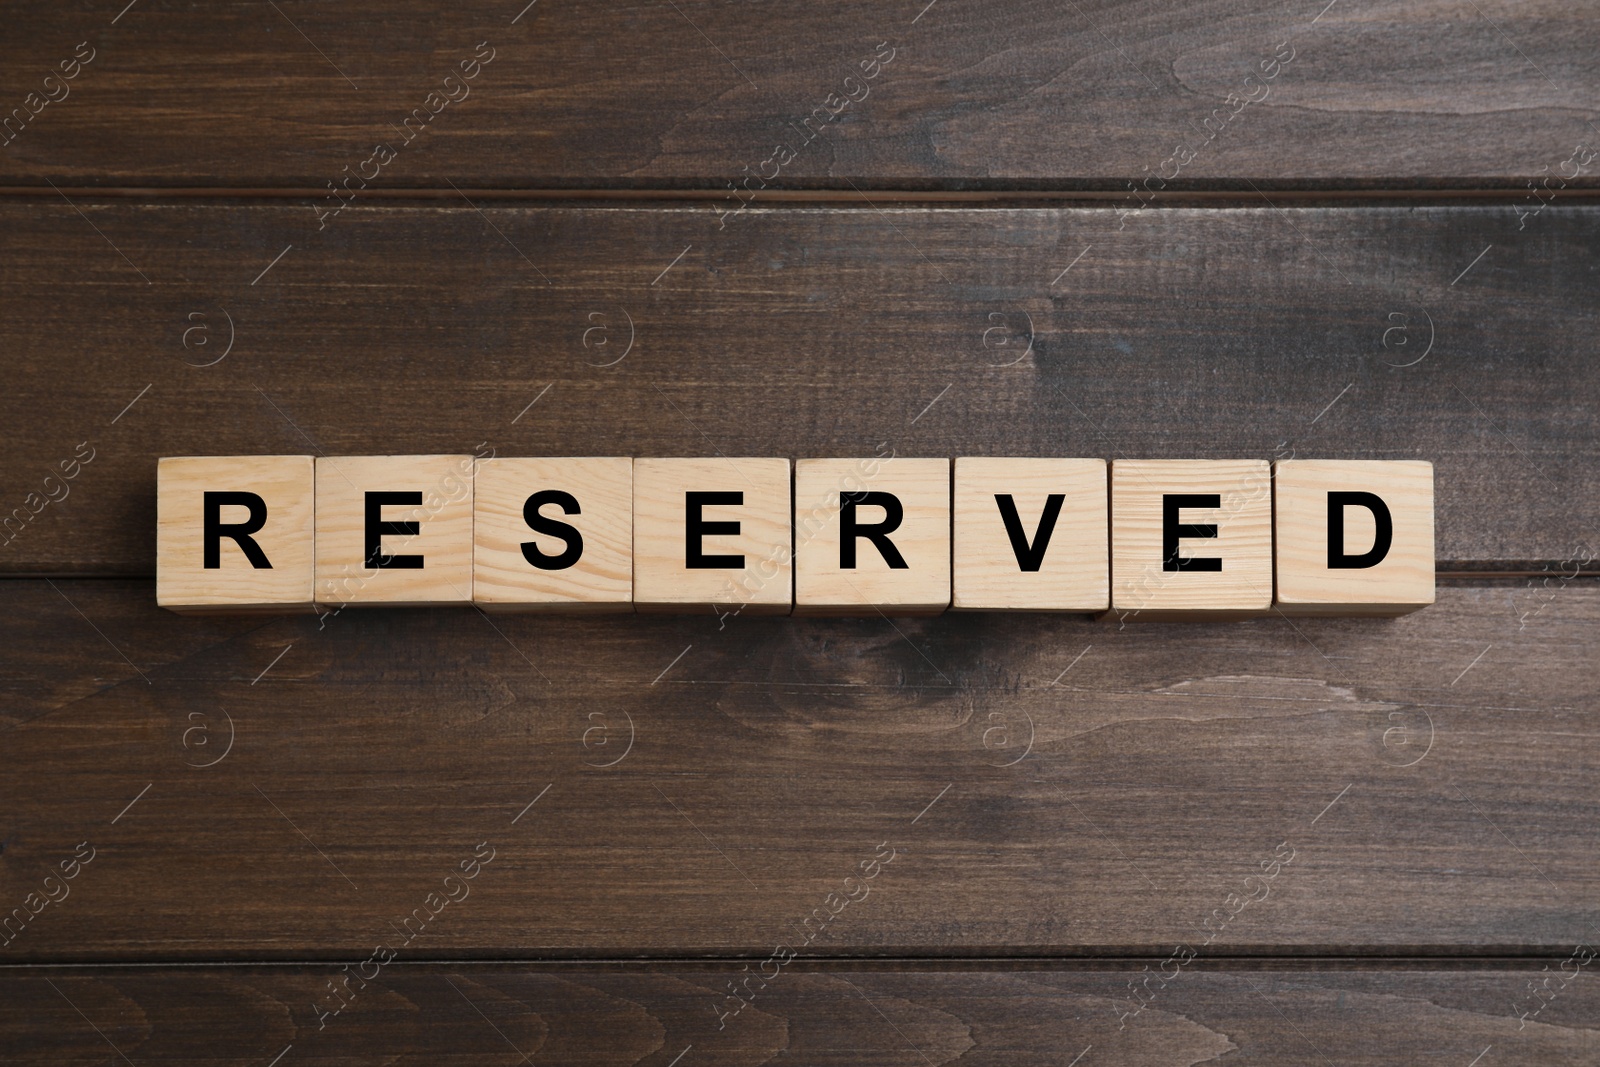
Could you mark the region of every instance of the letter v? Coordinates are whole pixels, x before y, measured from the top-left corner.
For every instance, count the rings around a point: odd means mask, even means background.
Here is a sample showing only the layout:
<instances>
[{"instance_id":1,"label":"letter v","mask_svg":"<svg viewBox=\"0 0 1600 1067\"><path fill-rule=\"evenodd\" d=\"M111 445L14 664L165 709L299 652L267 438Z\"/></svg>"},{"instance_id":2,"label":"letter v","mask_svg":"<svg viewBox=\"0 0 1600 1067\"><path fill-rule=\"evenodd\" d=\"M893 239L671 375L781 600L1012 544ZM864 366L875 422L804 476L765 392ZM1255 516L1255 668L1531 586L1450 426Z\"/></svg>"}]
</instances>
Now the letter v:
<instances>
[{"instance_id":1,"label":"letter v","mask_svg":"<svg viewBox=\"0 0 1600 1067\"><path fill-rule=\"evenodd\" d=\"M1039 571L1064 501L1064 494L1049 494L1033 542L1028 543L1012 494L996 494L995 499L1020 570L1024 572L1035 572Z\"/></svg>"}]
</instances>

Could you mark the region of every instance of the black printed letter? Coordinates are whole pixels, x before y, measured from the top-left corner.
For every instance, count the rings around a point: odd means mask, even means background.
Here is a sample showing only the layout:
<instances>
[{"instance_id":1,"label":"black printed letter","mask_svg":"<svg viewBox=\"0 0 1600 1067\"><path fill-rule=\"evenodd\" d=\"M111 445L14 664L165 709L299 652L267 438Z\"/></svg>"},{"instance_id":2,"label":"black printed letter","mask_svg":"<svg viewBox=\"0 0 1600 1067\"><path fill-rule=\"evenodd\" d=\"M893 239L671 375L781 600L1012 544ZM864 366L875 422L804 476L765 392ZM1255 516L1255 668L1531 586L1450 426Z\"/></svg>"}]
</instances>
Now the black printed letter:
<instances>
[{"instance_id":1,"label":"black printed letter","mask_svg":"<svg viewBox=\"0 0 1600 1067\"><path fill-rule=\"evenodd\" d=\"M583 549L583 539L580 531L569 524L541 516L538 509L547 504L554 504L570 515L581 514L577 500L569 493L559 490L544 490L531 495L526 499L523 509L523 517L528 527L535 532L562 539L566 546L565 550L554 556L541 551L535 542L522 542L521 551L528 563L541 570L560 570L572 567L580 559Z\"/></svg>"},{"instance_id":2,"label":"black printed letter","mask_svg":"<svg viewBox=\"0 0 1600 1067\"><path fill-rule=\"evenodd\" d=\"M265 524L267 517L267 508L261 496L251 492L205 491L203 495L203 569L220 569L220 539L225 536L234 540L254 569L272 569L272 565L251 535L259 531ZM220 508L227 505L242 506L249 510L249 518L241 523L221 523Z\"/></svg>"},{"instance_id":3,"label":"black printed letter","mask_svg":"<svg viewBox=\"0 0 1600 1067\"><path fill-rule=\"evenodd\" d=\"M742 525L737 521L707 521L702 516L701 509L707 505L743 505L743 491L685 491L686 522L686 569L719 569L744 567L744 556L731 554L707 555L703 549L703 536L717 534L738 535Z\"/></svg>"},{"instance_id":4,"label":"black printed letter","mask_svg":"<svg viewBox=\"0 0 1600 1067\"><path fill-rule=\"evenodd\" d=\"M1221 507L1220 494L1163 494L1163 571L1222 571L1221 558L1191 558L1179 556L1179 541L1183 538L1217 538L1217 526L1213 524L1184 524L1179 521L1181 509L1216 509Z\"/></svg>"},{"instance_id":5,"label":"black printed letter","mask_svg":"<svg viewBox=\"0 0 1600 1067\"><path fill-rule=\"evenodd\" d=\"M1385 558L1391 546L1393 531L1391 515L1384 501L1373 493L1361 491L1329 491L1328 496L1328 553L1327 564L1330 569L1363 569L1377 565ZM1344 552L1344 506L1365 506L1374 516L1376 528L1374 544L1370 550L1360 555L1349 555Z\"/></svg>"},{"instance_id":6,"label":"black printed letter","mask_svg":"<svg viewBox=\"0 0 1600 1067\"><path fill-rule=\"evenodd\" d=\"M1050 494L1047 499L1034 540L1031 546L1027 541L1013 497L1009 494L996 494L995 499L1021 572L1038 572L1041 568L1044 556L1064 502L1064 494Z\"/></svg>"},{"instance_id":7,"label":"black printed letter","mask_svg":"<svg viewBox=\"0 0 1600 1067\"><path fill-rule=\"evenodd\" d=\"M899 527L903 519L903 507L897 496L880 491L841 492L840 533L840 569L854 569L857 565L857 539L863 537L870 540L891 569L910 569L901 554L887 536ZM857 505L881 506L885 512L884 521L872 524L859 524L856 517Z\"/></svg>"},{"instance_id":8,"label":"black printed letter","mask_svg":"<svg viewBox=\"0 0 1600 1067\"><path fill-rule=\"evenodd\" d=\"M419 521L382 521L381 510L385 505L410 505L420 507L424 501L421 491L409 492L366 492L365 497L365 520L366 566L375 569L424 569L423 556L416 554L391 556L383 554L381 538L386 535L417 535L420 525Z\"/></svg>"}]
</instances>

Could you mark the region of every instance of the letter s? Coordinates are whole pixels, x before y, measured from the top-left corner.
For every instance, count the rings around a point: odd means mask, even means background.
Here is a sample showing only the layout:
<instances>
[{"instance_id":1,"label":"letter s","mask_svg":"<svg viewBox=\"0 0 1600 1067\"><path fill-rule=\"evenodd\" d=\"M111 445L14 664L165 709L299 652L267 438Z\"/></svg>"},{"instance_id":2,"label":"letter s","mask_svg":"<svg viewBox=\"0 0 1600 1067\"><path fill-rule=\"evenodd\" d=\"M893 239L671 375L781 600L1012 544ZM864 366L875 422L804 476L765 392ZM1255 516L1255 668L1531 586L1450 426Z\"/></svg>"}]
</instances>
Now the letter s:
<instances>
[{"instance_id":1,"label":"letter s","mask_svg":"<svg viewBox=\"0 0 1600 1067\"><path fill-rule=\"evenodd\" d=\"M571 494L562 490L546 489L534 493L526 498L522 511L524 521L530 530L556 538L563 542L565 548L555 555L543 552L534 541L523 542L520 546L523 557L532 566L540 570L552 571L568 569L580 560L584 547L584 540L581 532L570 524L540 515L540 508L546 505L553 505L569 515L581 514L580 504Z\"/></svg>"}]
</instances>

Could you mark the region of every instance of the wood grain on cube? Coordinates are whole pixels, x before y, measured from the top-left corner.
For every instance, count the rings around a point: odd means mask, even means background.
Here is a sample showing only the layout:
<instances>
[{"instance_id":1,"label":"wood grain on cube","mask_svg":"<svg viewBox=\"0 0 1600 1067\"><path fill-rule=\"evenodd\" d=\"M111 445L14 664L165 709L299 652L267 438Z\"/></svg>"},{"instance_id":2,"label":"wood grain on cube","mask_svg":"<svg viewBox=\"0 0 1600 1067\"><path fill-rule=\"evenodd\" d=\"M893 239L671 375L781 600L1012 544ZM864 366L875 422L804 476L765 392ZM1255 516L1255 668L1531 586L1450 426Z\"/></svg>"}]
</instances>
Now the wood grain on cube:
<instances>
[{"instance_id":1,"label":"wood grain on cube","mask_svg":"<svg viewBox=\"0 0 1600 1067\"><path fill-rule=\"evenodd\" d=\"M1276 607L1286 615L1398 615L1435 602L1433 467L1428 461L1287 460L1274 463ZM1340 543L1329 544L1334 530L1343 534Z\"/></svg>"},{"instance_id":2,"label":"wood grain on cube","mask_svg":"<svg viewBox=\"0 0 1600 1067\"><path fill-rule=\"evenodd\" d=\"M397 455L353 457L319 457L317 463L316 600L323 606L365 605L408 606L464 605L472 602L473 556L473 455ZM383 533L377 543L378 555L369 554L369 509L380 504L370 518L376 524L410 525L413 532ZM393 501L383 502L376 494L394 494Z\"/></svg>"},{"instance_id":3,"label":"wood grain on cube","mask_svg":"<svg viewBox=\"0 0 1600 1067\"><path fill-rule=\"evenodd\" d=\"M474 481L474 603L490 611L632 612L632 458L595 457L591 458L496 458L478 461ZM544 529L536 534L528 520L537 519Z\"/></svg>"},{"instance_id":4,"label":"wood grain on cube","mask_svg":"<svg viewBox=\"0 0 1600 1067\"><path fill-rule=\"evenodd\" d=\"M638 458L633 463L634 509L633 557L635 606L638 611L689 611L704 609L745 614L788 614L792 606L791 549L791 489L789 460L780 458Z\"/></svg>"},{"instance_id":5,"label":"wood grain on cube","mask_svg":"<svg viewBox=\"0 0 1600 1067\"><path fill-rule=\"evenodd\" d=\"M953 609L1097 612L1109 608L1109 529L1107 463L1102 459L960 457L955 460L953 487Z\"/></svg>"},{"instance_id":6,"label":"wood grain on cube","mask_svg":"<svg viewBox=\"0 0 1600 1067\"><path fill-rule=\"evenodd\" d=\"M313 601L315 489L312 456L201 456L161 458L157 475L157 603L184 614L311 611ZM230 494L212 498L219 526L212 566L207 566L205 516L207 494Z\"/></svg>"},{"instance_id":7,"label":"wood grain on cube","mask_svg":"<svg viewBox=\"0 0 1600 1067\"><path fill-rule=\"evenodd\" d=\"M862 459L802 459L797 462L795 479L796 615L863 614L925 615L942 613L950 603L950 460L874 456ZM840 520L849 514L851 530Z\"/></svg>"},{"instance_id":8,"label":"wood grain on cube","mask_svg":"<svg viewBox=\"0 0 1600 1067\"><path fill-rule=\"evenodd\" d=\"M1112 611L1122 618L1150 621L1195 617L1222 619L1247 617L1269 610L1272 602L1272 509L1270 467L1262 460L1130 460L1116 459L1111 466L1111 549Z\"/></svg>"}]
</instances>

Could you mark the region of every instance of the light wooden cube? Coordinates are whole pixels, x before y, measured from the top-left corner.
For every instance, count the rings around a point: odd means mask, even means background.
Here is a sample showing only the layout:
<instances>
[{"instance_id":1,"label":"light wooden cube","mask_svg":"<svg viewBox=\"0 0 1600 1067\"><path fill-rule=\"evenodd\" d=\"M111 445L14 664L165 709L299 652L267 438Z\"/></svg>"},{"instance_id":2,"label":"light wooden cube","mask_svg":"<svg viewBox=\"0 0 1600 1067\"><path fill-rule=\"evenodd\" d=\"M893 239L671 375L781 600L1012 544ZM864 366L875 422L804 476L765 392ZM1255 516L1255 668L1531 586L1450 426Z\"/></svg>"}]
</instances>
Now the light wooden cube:
<instances>
[{"instance_id":1,"label":"light wooden cube","mask_svg":"<svg viewBox=\"0 0 1600 1067\"><path fill-rule=\"evenodd\" d=\"M1367 461L1287 460L1274 465L1277 607L1284 615L1401 615L1435 602L1433 467L1426 461Z\"/></svg>"},{"instance_id":2,"label":"light wooden cube","mask_svg":"<svg viewBox=\"0 0 1600 1067\"><path fill-rule=\"evenodd\" d=\"M780 458L718 458L635 458L633 465L634 520L633 569L635 608L640 612L713 610L721 614L788 614L792 606L790 461Z\"/></svg>"},{"instance_id":3,"label":"light wooden cube","mask_svg":"<svg viewBox=\"0 0 1600 1067\"><path fill-rule=\"evenodd\" d=\"M473 597L473 457L469 455L417 456L322 457L316 460L316 602L324 607L470 605Z\"/></svg>"},{"instance_id":4,"label":"light wooden cube","mask_svg":"<svg viewBox=\"0 0 1600 1067\"><path fill-rule=\"evenodd\" d=\"M165 457L157 463L157 605L182 614L311 611L313 606L314 528L315 489L313 460L310 456Z\"/></svg>"},{"instance_id":5,"label":"light wooden cube","mask_svg":"<svg viewBox=\"0 0 1600 1067\"><path fill-rule=\"evenodd\" d=\"M1112 615L1131 620L1248 618L1271 610L1273 596L1271 478L1268 462L1255 460L1118 460L1111 464Z\"/></svg>"},{"instance_id":6,"label":"light wooden cube","mask_svg":"<svg viewBox=\"0 0 1600 1067\"><path fill-rule=\"evenodd\" d=\"M1109 608L1109 540L1107 463L1099 459L961 457L955 460L953 502L953 610L1103 612Z\"/></svg>"},{"instance_id":7,"label":"light wooden cube","mask_svg":"<svg viewBox=\"0 0 1600 1067\"><path fill-rule=\"evenodd\" d=\"M632 612L632 460L628 458L494 458L478 462L474 485L474 602L487 611Z\"/></svg>"},{"instance_id":8,"label":"light wooden cube","mask_svg":"<svg viewBox=\"0 0 1600 1067\"><path fill-rule=\"evenodd\" d=\"M796 615L936 615L948 608L951 594L950 523L950 464L948 459L874 458L870 459L804 459L797 461L795 481L796 575Z\"/></svg>"}]
</instances>

